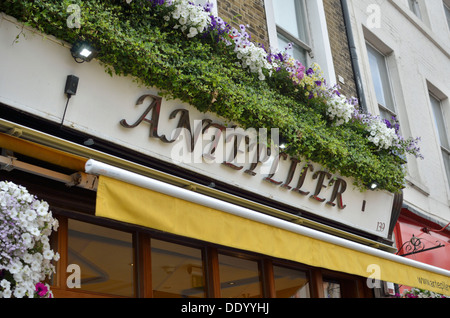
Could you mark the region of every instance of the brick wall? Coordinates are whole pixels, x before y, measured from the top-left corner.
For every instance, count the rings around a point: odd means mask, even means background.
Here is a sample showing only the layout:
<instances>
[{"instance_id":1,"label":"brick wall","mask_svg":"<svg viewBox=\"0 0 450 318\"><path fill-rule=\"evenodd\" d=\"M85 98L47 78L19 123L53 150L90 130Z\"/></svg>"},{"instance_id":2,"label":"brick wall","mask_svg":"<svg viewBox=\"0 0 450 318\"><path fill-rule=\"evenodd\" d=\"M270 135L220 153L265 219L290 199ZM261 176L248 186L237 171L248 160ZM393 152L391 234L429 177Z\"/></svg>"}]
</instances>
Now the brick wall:
<instances>
[{"instance_id":1,"label":"brick wall","mask_svg":"<svg viewBox=\"0 0 450 318\"><path fill-rule=\"evenodd\" d=\"M357 93L354 75L351 60L350 50L349 50L345 24L340 0L324 0L324 5L331 48L335 70L337 83L341 86L341 92L348 97L354 96L357 97ZM339 75L344 79L344 84L339 82Z\"/></svg>"},{"instance_id":2,"label":"brick wall","mask_svg":"<svg viewBox=\"0 0 450 318\"><path fill-rule=\"evenodd\" d=\"M267 48L269 48L269 44L265 10L264 7L264 0L218 0L218 15L237 29L240 24L248 25L247 31L251 36L252 43L258 43L262 44Z\"/></svg>"}]
</instances>

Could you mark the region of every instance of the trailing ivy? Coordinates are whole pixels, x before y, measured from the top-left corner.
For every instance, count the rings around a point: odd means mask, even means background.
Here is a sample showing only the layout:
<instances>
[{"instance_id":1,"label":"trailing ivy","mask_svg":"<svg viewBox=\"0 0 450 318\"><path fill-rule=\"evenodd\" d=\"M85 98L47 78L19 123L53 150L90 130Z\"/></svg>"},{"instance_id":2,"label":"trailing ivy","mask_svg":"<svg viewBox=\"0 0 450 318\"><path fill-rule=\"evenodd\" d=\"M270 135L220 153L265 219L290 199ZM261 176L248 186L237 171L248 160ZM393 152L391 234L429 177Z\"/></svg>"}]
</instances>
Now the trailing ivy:
<instances>
[{"instance_id":1,"label":"trailing ivy","mask_svg":"<svg viewBox=\"0 0 450 318\"><path fill-rule=\"evenodd\" d=\"M204 112L210 111L245 128L278 128L289 144L288 153L293 156L319 163L331 171L356 180L355 184L361 189L376 179L382 189L395 193L403 188L405 173L401 160L386 150L379 150L367 140L367 133L358 122L351 122L337 127L330 122L325 113L326 107L323 101L305 98L304 90L291 84L285 75L275 74L263 81L237 64L238 60L231 48L216 42L214 36L188 38L162 18L170 8L163 6L153 6L146 0L133 1L129 4L122 0L51 1L27 0L3 0L0 4L0 10L16 18L26 25L71 43L78 39L88 40L101 50L98 59L104 64L106 71L112 75L132 76L142 85L159 88L163 97L170 99L179 99ZM67 27L68 7L72 4L78 4L81 10L81 29Z\"/></svg>"}]
</instances>

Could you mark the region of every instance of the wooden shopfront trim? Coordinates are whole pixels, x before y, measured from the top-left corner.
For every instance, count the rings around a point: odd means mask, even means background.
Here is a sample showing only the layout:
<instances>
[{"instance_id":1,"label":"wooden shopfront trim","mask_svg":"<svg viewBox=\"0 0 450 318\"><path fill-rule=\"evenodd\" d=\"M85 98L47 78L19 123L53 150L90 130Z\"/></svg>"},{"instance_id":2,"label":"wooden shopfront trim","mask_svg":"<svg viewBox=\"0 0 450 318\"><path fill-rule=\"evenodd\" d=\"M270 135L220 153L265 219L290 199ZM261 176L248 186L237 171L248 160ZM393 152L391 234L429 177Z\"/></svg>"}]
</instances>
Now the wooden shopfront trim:
<instances>
[{"instance_id":1,"label":"wooden shopfront trim","mask_svg":"<svg viewBox=\"0 0 450 318\"><path fill-rule=\"evenodd\" d=\"M67 221L72 218L81 221L133 233L136 262L135 276L136 292L136 298L153 298L151 263L151 238L190 247L201 248L203 257L205 284L205 298L221 298L218 255L222 253L226 255L250 260L258 262L261 280L263 298L276 298L273 269L274 265L307 272L310 283L311 298L323 298L322 284L324 275L339 280L353 282L346 285L342 283L343 295L352 298L372 297L371 291L365 286L365 278L333 272L307 266L289 261L271 258L264 255L259 255L203 242L199 242L147 229L140 229L130 226L71 211L56 209L56 214L60 223L60 227L55 238L61 258L57 265L57 271L52 288L55 298L122 298L118 296L66 288L66 281L69 274L64 270L67 266ZM354 290L354 286L364 287Z\"/></svg>"}]
</instances>

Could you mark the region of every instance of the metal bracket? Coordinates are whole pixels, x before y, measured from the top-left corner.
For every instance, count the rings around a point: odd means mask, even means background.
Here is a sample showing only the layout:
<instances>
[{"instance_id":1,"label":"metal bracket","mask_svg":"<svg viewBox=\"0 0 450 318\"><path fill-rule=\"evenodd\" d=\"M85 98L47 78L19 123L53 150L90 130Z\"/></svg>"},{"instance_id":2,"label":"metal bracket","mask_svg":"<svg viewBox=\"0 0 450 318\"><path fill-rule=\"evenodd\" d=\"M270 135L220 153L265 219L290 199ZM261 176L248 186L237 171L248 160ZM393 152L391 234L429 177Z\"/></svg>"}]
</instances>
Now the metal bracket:
<instances>
[{"instance_id":1,"label":"metal bracket","mask_svg":"<svg viewBox=\"0 0 450 318\"><path fill-rule=\"evenodd\" d=\"M15 169L61 182L70 187L75 186L80 187L91 190L96 191L98 183L98 177L81 172L77 172L71 175L67 175L62 173L44 168L24 162L18 160L15 157L7 155L8 156L2 155L0 158L0 169L5 170L9 172ZM5 154L5 151L2 151L2 154Z\"/></svg>"},{"instance_id":2,"label":"metal bracket","mask_svg":"<svg viewBox=\"0 0 450 318\"><path fill-rule=\"evenodd\" d=\"M21 129L14 127L12 128L10 128L6 133L6 134L16 137L21 137L23 132L22 131Z\"/></svg>"},{"instance_id":3,"label":"metal bracket","mask_svg":"<svg viewBox=\"0 0 450 318\"><path fill-rule=\"evenodd\" d=\"M1 170L4 170L9 172L13 170L14 170L15 166L14 167L14 162L16 159L17 158L10 156L6 156L8 157L3 157L1 158L4 160L0 160L0 166ZM2 158L7 158L5 159Z\"/></svg>"},{"instance_id":4,"label":"metal bracket","mask_svg":"<svg viewBox=\"0 0 450 318\"><path fill-rule=\"evenodd\" d=\"M66 183L66 186L76 186L92 190L96 190L98 185L98 176L91 175L81 172L76 172L69 177L71 177L71 181Z\"/></svg>"},{"instance_id":5,"label":"metal bracket","mask_svg":"<svg viewBox=\"0 0 450 318\"><path fill-rule=\"evenodd\" d=\"M439 244L437 245L429 248L425 248L425 244L423 242L421 238L416 237L413 235L411 239L403 244L400 248L397 253L397 255L402 256L406 256L420 253L439 248L444 247L446 246L442 244L437 242L435 242ZM404 249L407 253L403 254L398 254Z\"/></svg>"}]
</instances>

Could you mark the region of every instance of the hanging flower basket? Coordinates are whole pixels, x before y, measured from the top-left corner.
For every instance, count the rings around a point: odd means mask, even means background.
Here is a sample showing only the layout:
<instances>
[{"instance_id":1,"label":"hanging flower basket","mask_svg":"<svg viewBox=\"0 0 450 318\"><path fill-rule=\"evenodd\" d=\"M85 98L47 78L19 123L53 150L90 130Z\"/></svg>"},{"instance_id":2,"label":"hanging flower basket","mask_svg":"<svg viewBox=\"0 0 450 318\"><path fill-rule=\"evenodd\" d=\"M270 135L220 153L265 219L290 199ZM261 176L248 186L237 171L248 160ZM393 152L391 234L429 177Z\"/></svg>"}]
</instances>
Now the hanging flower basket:
<instances>
[{"instance_id":1,"label":"hanging flower basket","mask_svg":"<svg viewBox=\"0 0 450 318\"><path fill-rule=\"evenodd\" d=\"M396 294L397 299L398 298L440 298L440 299L444 298L448 298L447 296L429 291L427 290L416 288L412 288L409 290L410 289L405 289L402 294Z\"/></svg>"},{"instance_id":2,"label":"hanging flower basket","mask_svg":"<svg viewBox=\"0 0 450 318\"><path fill-rule=\"evenodd\" d=\"M52 294L48 285L43 282L55 272L55 265L51 262L59 260L59 254L54 252L50 247L49 238L52 232L57 230L58 222L53 217L47 202L39 200L28 192L25 187L6 181L0 181L0 298L51 298Z\"/></svg>"}]
</instances>

